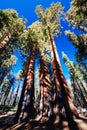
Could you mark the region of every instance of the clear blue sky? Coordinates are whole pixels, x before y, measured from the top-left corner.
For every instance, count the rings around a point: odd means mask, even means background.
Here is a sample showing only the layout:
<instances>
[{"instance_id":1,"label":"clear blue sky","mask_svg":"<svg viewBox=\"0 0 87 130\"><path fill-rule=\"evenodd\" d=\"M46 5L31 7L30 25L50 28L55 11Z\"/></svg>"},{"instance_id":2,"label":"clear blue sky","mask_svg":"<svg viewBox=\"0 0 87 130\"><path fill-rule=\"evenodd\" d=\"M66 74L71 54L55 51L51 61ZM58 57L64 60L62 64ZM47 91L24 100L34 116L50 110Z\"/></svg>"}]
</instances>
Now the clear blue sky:
<instances>
[{"instance_id":1,"label":"clear blue sky","mask_svg":"<svg viewBox=\"0 0 87 130\"><path fill-rule=\"evenodd\" d=\"M28 25L31 25L34 21L38 20L37 15L36 17L35 11L36 5L37 5L41 4L44 8L49 7L52 2L55 2L53 3L57 2L57 0L51 1L53 0L33 0L35 1L31 0L0 0L0 9L6 9L10 8L15 9L18 13L21 18L22 16L28 20ZM69 29L68 25L66 21L62 21L61 23L63 27L62 33L61 37L55 39L57 48L59 53L61 63L64 74L67 79L69 78L69 76L67 68L64 64L62 59L62 55L61 52L63 51L67 54L70 59L74 61L75 59L74 54L74 50L75 50L71 43L69 42L67 38L64 34L64 31ZM65 8L64 11L67 11L70 6L70 4L71 0L59 0ZM20 63L22 62L18 62L17 66L15 67L14 72L17 73L17 72L20 68L21 64ZM18 56L18 55L17 51L15 54Z\"/></svg>"}]
</instances>

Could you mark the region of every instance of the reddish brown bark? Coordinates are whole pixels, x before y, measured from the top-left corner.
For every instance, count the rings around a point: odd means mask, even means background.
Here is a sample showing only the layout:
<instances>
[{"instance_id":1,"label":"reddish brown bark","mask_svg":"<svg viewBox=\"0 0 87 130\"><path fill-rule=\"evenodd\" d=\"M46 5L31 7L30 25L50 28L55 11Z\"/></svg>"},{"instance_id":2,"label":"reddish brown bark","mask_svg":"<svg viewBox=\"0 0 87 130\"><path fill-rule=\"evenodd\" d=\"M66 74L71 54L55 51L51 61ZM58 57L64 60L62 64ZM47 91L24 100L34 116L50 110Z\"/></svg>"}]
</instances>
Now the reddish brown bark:
<instances>
[{"instance_id":1,"label":"reddish brown bark","mask_svg":"<svg viewBox=\"0 0 87 130\"><path fill-rule=\"evenodd\" d=\"M54 81L56 90L57 94L56 92L56 98L59 92L61 92L63 100L63 103L67 114L70 115L68 114L69 112L74 114L74 115L78 116L78 113L76 107L74 105L69 91L68 86L66 82L65 78L60 65L58 56L56 47L54 41L53 37L50 31L50 29L48 29L50 38L50 40L52 48L52 53L51 54L52 58L52 62L54 77Z\"/></svg>"},{"instance_id":2,"label":"reddish brown bark","mask_svg":"<svg viewBox=\"0 0 87 130\"><path fill-rule=\"evenodd\" d=\"M48 116L48 112L50 117L50 112L52 108L52 103L51 105L52 99L52 84L51 83L50 76L47 65L45 58L43 55L43 53L40 58L40 89L41 95L40 104L40 108L42 116Z\"/></svg>"},{"instance_id":3,"label":"reddish brown bark","mask_svg":"<svg viewBox=\"0 0 87 130\"><path fill-rule=\"evenodd\" d=\"M7 44L11 38L11 34L10 33L3 39L4 40L0 42L0 53L1 53L3 49Z\"/></svg>"},{"instance_id":4,"label":"reddish brown bark","mask_svg":"<svg viewBox=\"0 0 87 130\"><path fill-rule=\"evenodd\" d=\"M19 121L19 122L26 121L32 116L34 111L33 112L34 108L34 68L35 54L36 45L34 44L30 54L28 63L28 67L26 75L24 82L24 83L21 96L19 103L17 112L15 118L15 123Z\"/></svg>"}]
</instances>

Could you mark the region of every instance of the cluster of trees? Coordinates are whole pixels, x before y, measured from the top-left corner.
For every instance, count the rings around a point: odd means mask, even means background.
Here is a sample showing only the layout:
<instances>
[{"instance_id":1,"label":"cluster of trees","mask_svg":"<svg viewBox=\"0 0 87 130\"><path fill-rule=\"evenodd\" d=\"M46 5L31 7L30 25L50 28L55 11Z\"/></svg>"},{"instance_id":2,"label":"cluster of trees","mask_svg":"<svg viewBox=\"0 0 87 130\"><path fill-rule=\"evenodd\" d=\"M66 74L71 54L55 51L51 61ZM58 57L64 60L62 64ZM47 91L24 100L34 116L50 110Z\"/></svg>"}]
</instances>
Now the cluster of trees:
<instances>
[{"instance_id":1,"label":"cluster of trees","mask_svg":"<svg viewBox=\"0 0 87 130\"><path fill-rule=\"evenodd\" d=\"M69 60L69 59L66 54L63 53L63 57L64 61L66 64L69 70L70 74L72 89L73 89L74 99L76 106L80 106L84 108L87 108L87 87L86 89L87 85L87 26L86 28L87 24L87 15L86 11L87 11L86 7L87 3L85 0L84 1L80 0L79 2L74 0L72 0L71 5L71 7L67 12L65 16L66 16L66 18L71 26L74 27L74 31L76 29L78 29L78 33L75 33L75 31L72 32L68 30L69 31L65 31L65 33L68 38L72 43L73 45L76 49L75 55L76 61L76 63Z\"/></svg>"},{"instance_id":2,"label":"cluster of trees","mask_svg":"<svg viewBox=\"0 0 87 130\"><path fill-rule=\"evenodd\" d=\"M0 104L12 104L11 101L12 93L14 92L11 92L13 85L14 87L14 82L16 78L15 77L12 71L12 68L15 64L16 66L17 61L17 57L13 55L13 53L18 47L18 42L19 38L23 31L25 27L24 21L23 18L19 18L19 17L16 11L12 9L7 9L5 10L0 10L0 92L1 90L0 99Z\"/></svg>"},{"instance_id":3,"label":"cluster of trees","mask_svg":"<svg viewBox=\"0 0 87 130\"><path fill-rule=\"evenodd\" d=\"M19 17L16 11L11 9L5 10L0 10L0 55L0 78L1 96L0 100L1 104L10 104L15 105L17 100L20 83L21 80L24 79L20 99L18 104L18 108L15 117L15 122L19 122L26 121L33 116L38 107L41 116L49 116L54 115L56 119L60 114L61 110L64 109L68 121L72 120L73 114L78 117L78 112L75 106L76 105L81 105L82 107L87 105L86 89L85 84L86 86L86 62L87 64L86 55L87 51L86 44L86 32L83 34L76 35L70 31L66 31L66 34L73 44L77 49L76 53L76 57L78 65L70 61L67 56L63 53L64 62L65 62L69 69L72 84L74 93L76 100L75 105L74 105L69 89L62 70L54 39L54 37L60 35L61 29L60 21L63 17L63 9L62 4L58 2L51 4L49 8L45 9L40 5L36 7L36 13L40 20L36 21L30 26L26 27L25 23L26 23L24 19ZM76 4L74 0L70 9L65 16L70 23L74 26L78 27L79 29L86 30L86 18L84 23L79 20L79 16L78 17L77 23L73 22L75 17L77 17L78 10L74 12L73 10L73 6L77 6L78 2ZM17 49L19 50L23 61L23 68L16 77L11 73L12 67L16 64L17 58L12 53ZM14 93L13 101L8 100L12 97L13 90L11 91L16 81L18 85L16 90ZM35 82L35 74L36 70L39 73L36 82L39 83L36 89ZM37 90L39 94L35 96ZM83 100L79 102L79 97ZM36 59L39 62L36 65ZM82 16L82 14L78 14L78 15ZM84 5L83 3L83 8L85 8ZM80 7L80 1L79 4Z\"/></svg>"}]
</instances>

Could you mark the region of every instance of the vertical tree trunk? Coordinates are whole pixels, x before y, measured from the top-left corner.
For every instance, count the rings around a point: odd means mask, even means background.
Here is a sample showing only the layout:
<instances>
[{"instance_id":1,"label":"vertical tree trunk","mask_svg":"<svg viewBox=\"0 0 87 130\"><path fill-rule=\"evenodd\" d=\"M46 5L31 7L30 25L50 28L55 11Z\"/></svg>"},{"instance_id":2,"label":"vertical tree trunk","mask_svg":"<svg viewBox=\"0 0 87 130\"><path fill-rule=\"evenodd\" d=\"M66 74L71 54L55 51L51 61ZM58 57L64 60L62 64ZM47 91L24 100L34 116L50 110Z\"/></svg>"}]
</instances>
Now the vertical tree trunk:
<instances>
[{"instance_id":1,"label":"vertical tree trunk","mask_svg":"<svg viewBox=\"0 0 87 130\"><path fill-rule=\"evenodd\" d=\"M41 54L40 59L40 89L41 95L40 104L40 108L42 116L50 116L52 109L52 86L50 76L47 65L44 55L45 54Z\"/></svg>"},{"instance_id":2,"label":"vertical tree trunk","mask_svg":"<svg viewBox=\"0 0 87 130\"><path fill-rule=\"evenodd\" d=\"M10 89L8 87L7 89L4 93L4 95L1 100L2 100L1 104L5 105L7 99Z\"/></svg>"},{"instance_id":3,"label":"vertical tree trunk","mask_svg":"<svg viewBox=\"0 0 87 130\"><path fill-rule=\"evenodd\" d=\"M7 73L5 69L4 72L0 78L0 86L1 86L5 78L5 76L6 76L8 72Z\"/></svg>"},{"instance_id":4,"label":"vertical tree trunk","mask_svg":"<svg viewBox=\"0 0 87 130\"><path fill-rule=\"evenodd\" d=\"M73 84L71 85L73 85L74 95L75 104L77 104L77 105L82 107L83 109L84 105L84 102L79 88L77 84L75 79L73 77L72 80Z\"/></svg>"},{"instance_id":5,"label":"vertical tree trunk","mask_svg":"<svg viewBox=\"0 0 87 130\"><path fill-rule=\"evenodd\" d=\"M78 81L80 82L80 87L82 90L84 97L86 105L86 109L87 107L87 90L86 90L84 85L83 85L82 81Z\"/></svg>"},{"instance_id":6,"label":"vertical tree trunk","mask_svg":"<svg viewBox=\"0 0 87 130\"><path fill-rule=\"evenodd\" d=\"M18 109L16 113L15 119L14 120L16 124L18 121L21 122L26 121L28 120L31 115L32 117L34 110L33 112L34 108L34 68L35 54L36 45L34 44L29 57L28 66L27 72L25 78L23 87L20 99L18 106Z\"/></svg>"},{"instance_id":7,"label":"vertical tree trunk","mask_svg":"<svg viewBox=\"0 0 87 130\"><path fill-rule=\"evenodd\" d=\"M78 116L78 113L76 107L74 105L71 97L70 94L68 87L68 86L65 79L61 68L57 54L57 50L55 45L54 40L49 28L48 28L50 40L52 48L52 53L51 54L52 58L52 62L54 77L54 81L57 92L57 95L61 90L63 101L63 102L65 109L68 119L71 118L72 121L72 113L77 116Z\"/></svg>"},{"instance_id":8,"label":"vertical tree trunk","mask_svg":"<svg viewBox=\"0 0 87 130\"><path fill-rule=\"evenodd\" d=\"M78 88L79 86L80 93L85 106L83 106L87 108L87 103L85 99L85 97L82 90L83 89L81 85L79 83L77 79L74 80L76 81Z\"/></svg>"},{"instance_id":9,"label":"vertical tree trunk","mask_svg":"<svg viewBox=\"0 0 87 130\"><path fill-rule=\"evenodd\" d=\"M18 80L18 87L15 94L13 105L14 107L16 105L16 101L18 93L20 86L20 80Z\"/></svg>"}]
</instances>

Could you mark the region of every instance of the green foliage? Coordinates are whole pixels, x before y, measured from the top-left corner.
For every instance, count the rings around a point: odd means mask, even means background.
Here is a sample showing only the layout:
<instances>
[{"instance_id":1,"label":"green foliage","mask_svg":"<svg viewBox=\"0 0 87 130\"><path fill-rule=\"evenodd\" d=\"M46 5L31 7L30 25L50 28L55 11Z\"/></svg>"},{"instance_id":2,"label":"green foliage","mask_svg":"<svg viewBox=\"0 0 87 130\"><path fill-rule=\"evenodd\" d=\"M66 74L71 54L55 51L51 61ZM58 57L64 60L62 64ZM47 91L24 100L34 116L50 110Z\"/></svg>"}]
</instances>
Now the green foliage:
<instances>
[{"instance_id":1,"label":"green foliage","mask_svg":"<svg viewBox=\"0 0 87 130\"><path fill-rule=\"evenodd\" d=\"M79 28L80 29L86 32L87 32L87 1L85 0L78 0L80 1L76 0L72 0L70 9L68 11L66 14L66 17L70 23L72 25Z\"/></svg>"},{"instance_id":2,"label":"green foliage","mask_svg":"<svg viewBox=\"0 0 87 130\"><path fill-rule=\"evenodd\" d=\"M87 1L85 0L72 0L70 9L67 11L66 16L67 19L70 24L75 27L83 31L81 34L75 34L75 33L70 31L66 31L65 34L66 34L68 38L72 43L76 49L75 54L76 59L79 66L81 72L83 73L85 81L87 80L87 73L86 75L87 69L87 33L86 35L87 31Z\"/></svg>"},{"instance_id":3,"label":"green foliage","mask_svg":"<svg viewBox=\"0 0 87 130\"><path fill-rule=\"evenodd\" d=\"M32 43L36 43L37 45L37 50L42 51L44 51L44 49L48 48L48 38L47 40L48 37L46 33L45 34L45 30L44 27L42 23L38 21L35 22L30 26L28 31L29 33L28 34L28 38L31 39Z\"/></svg>"},{"instance_id":4,"label":"green foliage","mask_svg":"<svg viewBox=\"0 0 87 130\"><path fill-rule=\"evenodd\" d=\"M6 27L10 28L12 24L12 21L13 23L14 19L17 19L18 15L16 11L14 10L9 9L7 10L0 10L0 29L4 29L2 28Z\"/></svg>"},{"instance_id":5,"label":"green foliage","mask_svg":"<svg viewBox=\"0 0 87 130\"><path fill-rule=\"evenodd\" d=\"M0 57L1 60L0 63L1 66L4 61L5 60L11 57L11 55L15 49L17 49L19 41L19 37L22 33L25 27L25 24L23 18L19 18L18 14L15 10L11 9L8 9L4 10L0 10L0 26L1 24L0 29L0 45L1 43L0 48ZM4 43L2 47L2 42L2 40L3 42L5 37L6 39L6 36L10 36L9 41L8 39L7 44L6 42L4 46Z\"/></svg>"},{"instance_id":6,"label":"green foliage","mask_svg":"<svg viewBox=\"0 0 87 130\"><path fill-rule=\"evenodd\" d=\"M19 17L17 11L12 9L7 9L5 10L0 10L0 77L3 81L3 78L1 77L5 77L8 72L12 69L12 66L16 64L17 60L18 59L14 56L12 56L13 51L18 48L19 40L19 38L25 28L25 26L24 19ZM7 43L5 43L5 46L4 43L2 47L2 43L7 36L8 38ZM10 39L9 37L10 35Z\"/></svg>"},{"instance_id":7,"label":"green foliage","mask_svg":"<svg viewBox=\"0 0 87 130\"><path fill-rule=\"evenodd\" d=\"M37 21L33 23L28 29L29 34L28 37L31 41L32 43L36 43L34 42L41 44L39 43L44 43L45 40L43 39L45 39L43 33L43 26L41 22Z\"/></svg>"},{"instance_id":8,"label":"green foliage","mask_svg":"<svg viewBox=\"0 0 87 130\"><path fill-rule=\"evenodd\" d=\"M81 97L79 98L81 98L84 105L86 107L85 105L87 104L87 93L86 95L87 91L86 84L86 80L84 78L84 73L82 73L81 69L83 68L81 67L80 67L75 63L69 60L69 59L65 53L64 55L64 51L62 54L64 62L68 68L69 72L70 72L70 76L72 85L71 87L73 87L74 94L74 98L77 98L75 96L79 97L78 94L78 92Z\"/></svg>"},{"instance_id":9,"label":"green foliage","mask_svg":"<svg viewBox=\"0 0 87 130\"><path fill-rule=\"evenodd\" d=\"M31 51L34 44L36 44L36 51L39 52L44 52L44 51L49 49L49 45L47 39L48 41L48 37L46 33L45 35L45 31L44 27L41 22L38 21L34 22L31 26L30 25L26 31L25 29L21 36L20 39L20 45L19 43L20 46L21 56L24 57L25 56L26 57L25 60L25 62L23 57L23 60L24 62L23 63L24 69L25 67L26 69L27 64L27 60L29 56L30 51ZM24 70L23 68L23 73L24 71Z\"/></svg>"},{"instance_id":10,"label":"green foliage","mask_svg":"<svg viewBox=\"0 0 87 130\"><path fill-rule=\"evenodd\" d=\"M63 8L61 4L62 3L56 2L58 3L54 3L50 5L50 7L45 10L44 9L41 5L38 5L36 8L36 12L38 16L41 20L43 24L44 24L46 29L49 28L50 28L51 32L53 32L54 35L60 34L61 24L60 26L60 21L62 17L63 12Z\"/></svg>"},{"instance_id":11,"label":"green foliage","mask_svg":"<svg viewBox=\"0 0 87 130\"><path fill-rule=\"evenodd\" d=\"M4 37L10 33L10 34L14 36L18 36L22 33L24 28L25 28L25 26L23 18L19 18L19 17L16 11L12 9L8 9L4 10L0 10L0 37L1 41L0 39L1 42L3 40L3 36Z\"/></svg>"},{"instance_id":12,"label":"green foliage","mask_svg":"<svg viewBox=\"0 0 87 130\"><path fill-rule=\"evenodd\" d=\"M84 64L84 62L87 58L87 34L81 34L75 35L75 33L74 32L66 31L65 33L68 37L71 42L72 40L72 44L76 47L77 50L77 54L80 58L79 62L81 60ZM86 62L85 61L85 63L86 63Z\"/></svg>"},{"instance_id":13,"label":"green foliage","mask_svg":"<svg viewBox=\"0 0 87 130\"><path fill-rule=\"evenodd\" d=\"M48 36L45 34L45 30L44 27L41 22L37 21L35 22L30 26L29 26L27 30L24 31L20 38L20 48L23 54L24 53L28 55L29 55L29 51L31 51L33 44L36 44L37 48L36 46L37 49L35 50L40 50L38 51L46 49L48 45L47 43L49 42L47 42L48 38L47 40Z\"/></svg>"},{"instance_id":14,"label":"green foliage","mask_svg":"<svg viewBox=\"0 0 87 130\"><path fill-rule=\"evenodd\" d=\"M72 61L70 61L66 54L63 52L62 53L62 54L64 62L68 68L70 73L71 77L73 76L74 79L78 78L80 80L84 80L83 75L80 70L80 67Z\"/></svg>"},{"instance_id":15,"label":"green foliage","mask_svg":"<svg viewBox=\"0 0 87 130\"><path fill-rule=\"evenodd\" d=\"M9 73L12 69L12 67L16 64L17 60L16 56L12 55L10 56L12 57L4 59L2 63L0 62L1 63L0 66L0 84L1 86L2 82L4 82L5 77L9 75Z\"/></svg>"},{"instance_id":16,"label":"green foliage","mask_svg":"<svg viewBox=\"0 0 87 130\"><path fill-rule=\"evenodd\" d=\"M16 80L20 80L24 77L23 70L19 70L16 76L15 77Z\"/></svg>"},{"instance_id":17,"label":"green foliage","mask_svg":"<svg viewBox=\"0 0 87 130\"><path fill-rule=\"evenodd\" d=\"M12 56L8 59L4 60L0 67L1 68L5 68L3 69L11 67L16 64L17 60L17 57L13 55L10 55Z\"/></svg>"},{"instance_id":18,"label":"green foliage","mask_svg":"<svg viewBox=\"0 0 87 130\"><path fill-rule=\"evenodd\" d=\"M79 66L79 68L82 74L83 72L84 75L85 82L87 79L87 72L86 74L87 70L87 34L80 34L76 35L74 32L66 31L65 33L69 39L71 42L72 40L72 43L76 49L75 54L75 56Z\"/></svg>"}]
</instances>

